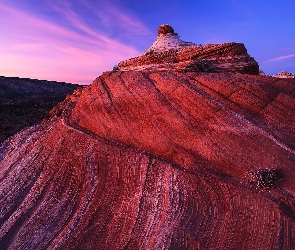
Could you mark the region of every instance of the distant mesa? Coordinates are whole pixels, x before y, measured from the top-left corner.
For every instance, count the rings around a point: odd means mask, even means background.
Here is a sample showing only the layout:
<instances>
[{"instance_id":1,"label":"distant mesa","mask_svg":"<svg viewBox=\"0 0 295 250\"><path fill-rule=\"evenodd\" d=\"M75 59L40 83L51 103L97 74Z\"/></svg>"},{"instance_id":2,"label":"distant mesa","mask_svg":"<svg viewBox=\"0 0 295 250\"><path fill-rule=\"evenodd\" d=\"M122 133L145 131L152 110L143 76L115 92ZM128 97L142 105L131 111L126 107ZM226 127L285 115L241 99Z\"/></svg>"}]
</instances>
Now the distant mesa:
<instances>
[{"instance_id":1,"label":"distant mesa","mask_svg":"<svg viewBox=\"0 0 295 250\"><path fill-rule=\"evenodd\" d=\"M295 74L292 72L282 71L274 75L269 75L265 73L265 72L260 69L259 71L259 75L264 76L274 77L279 78L295 78Z\"/></svg>"},{"instance_id":2,"label":"distant mesa","mask_svg":"<svg viewBox=\"0 0 295 250\"><path fill-rule=\"evenodd\" d=\"M253 57L250 57L244 45L245 44L232 42L228 43L199 45L191 42L186 42L180 39L179 35L175 33L173 28L167 24L163 24L158 29L158 34L155 41L150 48L149 48L139 56L120 62L118 66L121 71L137 70L155 70L153 69L168 70L193 71L200 72L234 72L258 75L259 73L259 66Z\"/></svg>"},{"instance_id":3,"label":"distant mesa","mask_svg":"<svg viewBox=\"0 0 295 250\"><path fill-rule=\"evenodd\" d=\"M274 75L273 76L273 77L284 78L295 78L295 74L291 72L283 71L279 72L278 74Z\"/></svg>"}]
</instances>

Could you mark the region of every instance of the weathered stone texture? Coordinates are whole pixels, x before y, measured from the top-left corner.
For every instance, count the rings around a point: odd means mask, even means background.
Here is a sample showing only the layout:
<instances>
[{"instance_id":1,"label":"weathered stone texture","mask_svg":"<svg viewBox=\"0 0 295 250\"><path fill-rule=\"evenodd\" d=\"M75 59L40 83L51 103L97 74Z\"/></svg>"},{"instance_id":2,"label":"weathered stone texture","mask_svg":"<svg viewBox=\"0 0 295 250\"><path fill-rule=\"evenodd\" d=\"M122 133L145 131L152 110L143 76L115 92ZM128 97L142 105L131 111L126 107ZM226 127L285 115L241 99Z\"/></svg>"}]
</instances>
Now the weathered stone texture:
<instances>
[{"instance_id":1,"label":"weathered stone texture","mask_svg":"<svg viewBox=\"0 0 295 250\"><path fill-rule=\"evenodd\" d=\"M161 25L158 29L158 35L162 34L166 35L167 34L174 34L174 30L171 26L167 24L165 24Z\"/></svg>"},{"instance_id":2,"label":"weathered stone texture","mask_svg":"<svg viewBox=\"0 0 295 250\"><path fill-rule=\"evenodd\" d=\"M295 80L234 73L203 73L171 71L148 71L106 72L95 80L91 85L77 91L53 110L51 119L17 134L0 146L0 249L227 249L293 249L295 244ZM279 169L283 176L273 187L267 188L259 184L264 169Z\"/></svg>"},{"instance_id":3,"label":"weathered stone texture","mask_svg":"<svg viewBox=\"0 0 295 250\"><path fill-rule=\"evenodd\" d=\"M253 58L249 56L245 47L242 43L226 43L222 44L210 44L202 46L200 45L189 46L178 50L169 50L153 53L147 53L135 58L130 59L119 63L119 68L123 71L132 70L155 69L158 67L165 70L165 63L167 70L175 69L180 70L184 70L187 66L192 64L196 61L203 60L209 60L213 66L211 71L218 72L235 72L249 74L259 74L259 65Z\"/></svg>"},{"instance_id":4,"label":"weathered stone texture","mask_svg":"<svg viewBox=\"0 0 295 250\"><path fill-rule=\"evenodd\" d=\"M295 74L292 72L282 71L278 73L279 74L273 75L273 77L284 78L295 78Z\"/></svg>"}]
</instances>

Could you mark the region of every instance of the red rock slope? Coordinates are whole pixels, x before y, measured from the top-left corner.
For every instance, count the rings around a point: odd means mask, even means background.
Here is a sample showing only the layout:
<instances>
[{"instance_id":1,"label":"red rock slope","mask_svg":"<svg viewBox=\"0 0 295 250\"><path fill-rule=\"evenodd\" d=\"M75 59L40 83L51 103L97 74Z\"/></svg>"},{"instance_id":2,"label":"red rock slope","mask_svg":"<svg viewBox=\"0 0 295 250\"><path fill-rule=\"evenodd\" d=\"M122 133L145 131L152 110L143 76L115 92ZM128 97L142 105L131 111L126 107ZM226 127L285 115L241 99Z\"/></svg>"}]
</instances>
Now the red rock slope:
<instances>
[{"instance_id":1,"label":"red rock slope","mask_svg":"<svg viewBox=\"0 0 295 250\"><path fill-rule=\"evenodd\" d=\"M104 74L83 90L77 91L52 111L53 117L49 121L19 133L0 146L0 249L294 249L295 243L295 80L230 73L184 73L173 71L129 71ZM271 171L276 174L275 169L281 172L281 180L269 176L268 181L263 174Z\"/></svg>"}]
</instances>

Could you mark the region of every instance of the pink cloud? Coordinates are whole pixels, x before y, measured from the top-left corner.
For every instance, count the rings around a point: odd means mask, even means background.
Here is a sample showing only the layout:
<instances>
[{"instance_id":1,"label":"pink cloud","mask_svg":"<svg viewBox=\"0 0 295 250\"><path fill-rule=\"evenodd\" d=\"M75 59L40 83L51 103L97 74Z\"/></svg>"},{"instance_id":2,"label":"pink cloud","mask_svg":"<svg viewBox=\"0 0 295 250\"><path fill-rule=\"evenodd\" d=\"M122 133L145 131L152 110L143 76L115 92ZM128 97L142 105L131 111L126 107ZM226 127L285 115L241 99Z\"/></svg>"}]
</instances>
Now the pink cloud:
<instances>
[{"instance_id":1,"label":"pink cloud","mask_svg":"<svg viewBox=\"0 0 295 250\"><path fill-rule=\"evenodd\" d=\"M16 29L17 33L22 27L24 32L18 33L17 35L23 38L30 38L34 40L40 40L45 41L44 36L52 38L49 42L55 41L60 41L60 39L76 41L97 45L104 45L111 49L117 49L122 50L133 53L138 51L135 49L126 45L113 40L102 34L93 31L88 27L81 22L78 17L75 13L69 10L63 10L63 14L68 17L75 26L89 35L90 36L81 35L80 33L74 32L59 25L42 19L18 10L10 8L0 4L0 10L3 9L14 19L12 20L17 20L22 21L17 26L21 28Z\"/></svg>"},{"instance_id":2,"label":"pink cloud","mask_svg":"<svg viewBox=\"0 0 295 250\"><path fill-rule=\"evenodd\" d=\"M146 28L144 24L143 24L135 18L130 15L128 15L114 5L110 5L110 3L108 3L105 9L107 12L109 16L115 17L114 19L115 21L115 25L119 27L123 27L126 32L131 33L143 35L151 35L151 32Z\"/></svg>"},{"instance_id":3,"label":"pink cloud","mask_svg":"<svg viewBox=\"0 0 295 250\"><path fill-rule=\"evenodd\" d=\"M293 50L295 49L295 47L286 47L288 48L283 48L279 49L280 51Z\"/></svg>"},{"instance_id":4,"label":"pink cloud","mask_svg":"<svg viewBox=\"0 0 295 250\"><path fill-rule=\"evenodd\" d=\"M151 35L151 32L147 29L145 25L136 18L129 13L122 9L119 5L109 1L100 1L96 6L89 1L77 0L78 1L89 10L94 13L98 20L103 23L107 27L119 27L124 30L125 33L138 35L139 34L143 36ZM66 0L63 0L62 3L67 10L71 9L70 2ZM59 8L59 11L61 5L59 1L57 5L52 5L53 4L51 0L47 0L54 8ZM63 10L65 15L67 15L64 10L65 8ZM99 8L97 7L99 4Z\"/></svg>"},{"instance_id":5,"label":"pink cloud","mask_svg":"<svg viewBox=\"0 0 295 250\"><path fill-rule=\"evenodd\" d=\"M131 17L122 12L123 11L118 9L114 5L110 5L109 3L100 2L100 11L96 11L94 12L99 22L102 18L106 28L111 29L111 26L116 27L123 27L125 32L128 33L140 34L143 36L151 34L146 27L140 22L134 18ZM90 37L98 39L115 47L118 47L118 42L109 38L109 37L103 34L96 31L90 27L86 25L86 23L82 21L81 17L72 9L69 2L65 0L57 3L50 1L47 2L53 9L61 14L72 26L90 36ZM82 4L86 5L88 9L92 12L95 8L88 2L83 1ZM121 46L123 44L119 43Z\"/></svg>"},{"instance_id":6,"label":"pink cloud","mask_svg":"<svg viewBox=\"0 0 295 250\"><path fill-rule=\"evenodd\" d=\"M0 51L0 75L26 77L53 80L61 81L91 83L94 78L104 71L111 70L113 66L123 60L141 54L138 50L110 38L106 35L97 31L86 25L76 13L69 10L62 12L76 30L74 30L70 27L64 27L60 24L48 20L1 3L0 4L0 14L5 22L0 23L1 32L0 37L1 44Z\"/></svg>"},{"instance_id":7,"label":"pink cloud","mask_svg":"<svg viewBox=\"0 0 295 250\"><path fill-rule=\"evenodd\" d=\"M266 62L280 61L283 60L295 57L295 54L291 54L289 55L283 56L275 58L265 61Z\"/></svg>"}]
</instances>

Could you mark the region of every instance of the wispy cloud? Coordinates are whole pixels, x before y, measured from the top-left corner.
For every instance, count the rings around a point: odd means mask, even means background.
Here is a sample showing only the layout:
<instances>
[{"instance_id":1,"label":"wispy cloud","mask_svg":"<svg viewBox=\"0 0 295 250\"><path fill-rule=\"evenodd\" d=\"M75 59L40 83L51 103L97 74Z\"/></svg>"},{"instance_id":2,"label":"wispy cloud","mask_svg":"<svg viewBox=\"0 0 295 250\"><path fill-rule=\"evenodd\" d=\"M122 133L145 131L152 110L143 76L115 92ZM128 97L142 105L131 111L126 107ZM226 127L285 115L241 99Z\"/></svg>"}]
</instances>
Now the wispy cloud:
<instances>
[{"instance_id":1,"label":"wispy cloud","mask_svg":"<svg viewBox=\"0 0 295 250\"><path fill-rule=\"evenodd\" d=\"M146 28L144 24L132 16L125 13L115 5L111 6L109 2L108 2L105 7L104 9L109 17L113 18L113 22L115 26L124 29L126 33L130 34L134 34L138 35L139 34L144 36L149 35L151 35L151 32ZM100 15L97 10L96 14Z\"/></svg>"},{"instance_id":2,"label":"wispy cloud","mask_svg":"<svg viewBox=\"0 0 295 250\"><path fill-rule=\"evenodd\" d=\"M82 31L91 36L95 37L99 39L107 39L104 41L109 42L113 40L107 36L114 31L120 29L120 33L125 33L129 35L135 34L137 35L139 34L143 36L150 35L151 33L145 26L145 25L135 18L125 13L114 4L112 4L106 1L102 1L99 3L99 7L94 5L94 3L87 1L79 1L82 7L81 7L96 24L91 26L87 24L88 23L82 20L85 18L78 14L80 10L77 7L73 8L71 4L68 0L58 1L51 1L47 1L48 5L58 13L74 27L81 31ZM99 31L99 28L103 30L104 31Z\"/></svg>"},{"instance_id":3,"label":"wispy cloud","mask_svg":"<svg viewBox=\"0 0 295 250\"><path fill-rule=\"evenodd\" d=\"M5 22L0 22L0 27L2 35L0 34L1 47L0 48L0 75L5 75L36 78L74 82L92 83L90 82L103 71L112 69L112 66L120 61L140 54L140 51L121 42L113 39L106 33L102 32L96 27L89 25L77 11L71 8L70 2L63 0L54 5L54 1L50 1L50 10L60 14L61 18L56 14L56 20L49 19L44 16L36 15L32 12L27 12L6 3L0 3L0 14ZM125 19L126 29L130 28L137 32L136 30L145 29L141 23L118 12L117 18L113 23L120 22Z\"/></svg>"},{"instance_id":4,"label":"wispy cloud","mask_svg":"<svg viewBox=\"0 0 295 250\"><path fill-rule=\"evenodd\" d=\"M295 47L286 47L288 48L284 48L278 49L281 51L291 50L295 50Z\"/></svg>"},{"instance_id":5,"label":"wispy cloud","mask_svg":"<svg viewBox=\"0 0 295 250\"><path fill-rule=\"evenodd\" d=\"M295 54L289 54L291 55L282 56L267 60L264 62L270 62L279 61L295 57Z\"/></svg>"}]
</instances>

